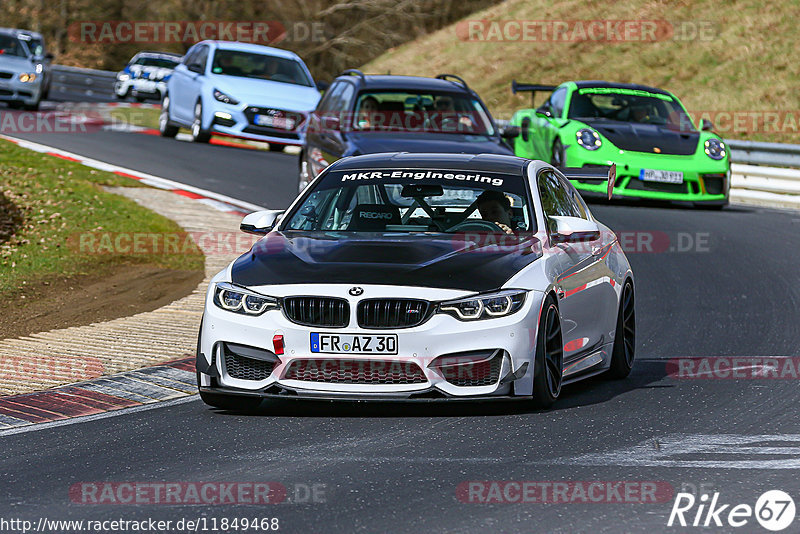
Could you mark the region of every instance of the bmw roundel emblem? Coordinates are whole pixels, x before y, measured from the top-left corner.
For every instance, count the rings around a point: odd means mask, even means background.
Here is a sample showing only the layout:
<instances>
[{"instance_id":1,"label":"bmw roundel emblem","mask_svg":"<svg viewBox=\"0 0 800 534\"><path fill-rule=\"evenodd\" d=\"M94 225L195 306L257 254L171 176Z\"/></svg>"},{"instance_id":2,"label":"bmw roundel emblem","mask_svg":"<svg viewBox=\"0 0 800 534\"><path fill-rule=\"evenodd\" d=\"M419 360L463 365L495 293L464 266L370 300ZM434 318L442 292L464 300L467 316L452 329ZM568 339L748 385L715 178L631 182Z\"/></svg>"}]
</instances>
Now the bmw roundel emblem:
<instances>
[{"instance_id":1,"label":"bmw roundel emblem","mask_svg":"<svg viewBox=\"0 0 800 534\"><path fill-rule=\"evenodd\" d=\"M363 288L359 287L355 286L357 287L353 287L349 290L349 294L353 296L360 296L364 292Z\"/></svg>"}]
</instances>

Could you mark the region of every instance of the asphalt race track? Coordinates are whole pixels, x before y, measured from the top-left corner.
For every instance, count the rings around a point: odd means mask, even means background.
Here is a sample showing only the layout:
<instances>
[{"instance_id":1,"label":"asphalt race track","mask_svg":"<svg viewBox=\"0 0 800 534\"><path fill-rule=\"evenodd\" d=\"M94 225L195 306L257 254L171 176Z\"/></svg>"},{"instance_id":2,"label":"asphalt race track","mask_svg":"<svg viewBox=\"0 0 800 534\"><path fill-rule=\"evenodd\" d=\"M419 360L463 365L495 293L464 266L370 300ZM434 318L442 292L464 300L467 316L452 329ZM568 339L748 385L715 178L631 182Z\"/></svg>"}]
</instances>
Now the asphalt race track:
<instances>
[{"instance_id":1,"label":"asphalt race track","mask_svg":"<svg viewBox=\"0 0 800 534\"><path fill-rule=\"evenodd\" d=\"M281 532L665 532L674 498L671 494L655 503L467 503L458 485L472 481L647 481L677 491L719 493L719 503L753 505L763 492L777 488L796 495L800 489L800 431L798 379L693 379L670 377L670 358L800 356L800 299L799 252L800 213L737 206L718 212L659 205L594 204L594 215L617 231L645 238L639 249L628 252L637 278L638 353L632 377L619 383L594 380L566 388L553 411L536 412L519 403L428 405L285 403L268 405L259 416L231 414L206 408L199 399L118 416L1 437L0 515L6 518L98 519L278 517ZM43 134L24 138L274 208L286 206L296 189L296 156L189 143L138 134L104 132L81 135ZM287 487L288 502L264 506L81 505L70 501L69 490L74 483L99 482L277 481ZM762 531L754 518L740 532ZM306 490L316 484L321 489L314 500Z\"/></svg>"}]
</instances>

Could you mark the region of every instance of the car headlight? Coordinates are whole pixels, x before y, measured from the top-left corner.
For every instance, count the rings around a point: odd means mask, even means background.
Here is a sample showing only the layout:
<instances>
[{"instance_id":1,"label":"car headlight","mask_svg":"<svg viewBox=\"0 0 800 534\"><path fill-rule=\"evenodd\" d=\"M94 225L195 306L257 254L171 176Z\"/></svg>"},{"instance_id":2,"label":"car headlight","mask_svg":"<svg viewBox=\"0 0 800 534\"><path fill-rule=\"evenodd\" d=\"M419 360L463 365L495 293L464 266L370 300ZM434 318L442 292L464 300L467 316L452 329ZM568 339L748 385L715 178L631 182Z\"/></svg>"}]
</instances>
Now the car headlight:
<instances>
[{"instance_id":1,"label":"car headlight","mask_svg":"<svg viewBox=\"0 0 800 534\"><path fill-rule=\"evenodd\" d=\"M120 81L126 81L130 79L130 75L126 73L120 73L117 75L117 79Z\"/></svg>"},{"instance_id":2,"label":"car headlight","mask_svg":"<svg viewBox=\"0 0 800 534\"><path fill-rule=\"evenodd\" d=\"M31 83L35 81L37 77L35 73L20 73L18 77L21 82L26 83Z\"/></svg>"},{"instance_id":3,"label":"car headlight","mask_svg":"<svg viewBox=\"0 0 800 534\"><path fill-rule=\"evenodd\" d=\"M584 148L591 151L599 149L602 144L599 134L593 130L588 128L583 128L576 132L577 143Z\"/></svg>"},{"instance_id":4,"label":"car headlight","mask_svg":"<svg viewBox=\"0 0 800 534\"><path fill-rule=\"evenodd\" d=\"M704 150L706 155L712 159L717 160L722 160L726 155L726 148L724 142L716 138L711 138L706 140L704 144Z\"/></svg>"},{"instance_id":5,"label":"car headlight","mask_svg":"<svg viewBox=\"0 0 800 534\"><path fill-rule=\"evenodd\" d=\"M214 88L213 94L214 98L218 101L228 104L233 105L238 105L239 101L220 91Z\"/></svg>"},{"instance_id":6,"label":"car headlight","mask_svg":"<svg viewBox=\"0 0 800 534\"><path fill-rule=\"evenodd\" d=\"M270 309L278 309L278 302L275 298L259 294L228 283L218 283L214 290L214 303L219 307L225 310L246 315L260 315Z\"/></svg>"},{"instance_id":7,"label":"car headlight","mask_svg":"<svg viewBox=\"0 0 800 534\"><path fill-rule=\"evenodd\" d=\"M460 320L465 321L496 318L511 315L523 307L527 291L522 290L507 290L438 303L437 312L448 314Z\"/></svg>"}]
</instances>

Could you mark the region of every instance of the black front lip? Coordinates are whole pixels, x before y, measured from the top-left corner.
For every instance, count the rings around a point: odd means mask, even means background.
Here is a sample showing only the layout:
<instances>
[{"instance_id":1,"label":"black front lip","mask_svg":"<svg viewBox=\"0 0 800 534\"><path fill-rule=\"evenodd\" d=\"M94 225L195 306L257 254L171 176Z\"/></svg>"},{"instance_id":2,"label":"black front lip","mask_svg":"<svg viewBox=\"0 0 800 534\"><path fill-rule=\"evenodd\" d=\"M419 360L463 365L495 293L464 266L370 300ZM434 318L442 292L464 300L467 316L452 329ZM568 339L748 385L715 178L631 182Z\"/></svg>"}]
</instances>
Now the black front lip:
<instances>
[{"instance_id":1,"label":"black front lip","mask_svg":"<svg viewBox=\"0 0 800 534\"><path fill-rule=\"evenodd\" d=\"M523 396L497 395L473 396L446 396L410 398L393 396L382 394L355 394L333 395L317 394L311 395L276 393L270 393L263 391L252 391L233 388L221 387L200 386L199 390L204 393L231 395L250 398L274 399L306 402L321 401L331 403L339 402L376 403L423 403L458 402L482 402L493 401L517 402L528 399ZM417 395L435 391L442 393L432 388L411 393Z\"/></svg>"}]
</instances>

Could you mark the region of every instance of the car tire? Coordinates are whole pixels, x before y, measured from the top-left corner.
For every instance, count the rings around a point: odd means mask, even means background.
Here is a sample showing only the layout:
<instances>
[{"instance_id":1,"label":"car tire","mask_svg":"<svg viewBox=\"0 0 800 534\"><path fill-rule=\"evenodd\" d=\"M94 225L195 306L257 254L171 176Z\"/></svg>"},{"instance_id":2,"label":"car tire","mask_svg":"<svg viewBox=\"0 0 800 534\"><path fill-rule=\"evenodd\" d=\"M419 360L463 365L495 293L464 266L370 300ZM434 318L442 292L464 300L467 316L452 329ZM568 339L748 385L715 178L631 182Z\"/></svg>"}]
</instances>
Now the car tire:
<instances>
[{"instance_id":1,"label":"car tire","mask_svg":"<svg viewBox=\"0 0 800 534\"><path fill-rule=\"evenodd\" d=\"M621 296L610 366L605 376L610 379L624 379L631 373L635 358L636 331L635 324L635 296L632 282L628 281L624 284Z\"/></svg>"},{"instance_id":2,"label":"car tire","mask_svg":"<svg viewBox=\"0 0 800 534\"><path fill-rule=\"evenodd\" d=\"M283 152L285 147L285 145L277 144L273 143L269 143L269 151L272 152Z\"/></svg>"},{"instance_id":3,"label":"car tire","mask_svg":"<svg viewBox=\"0 0 800 534\"><path fill-rule=\"evenodd\" d=\"M159 130L162 137L170 138L174 138L177 134L179 130L179 127L172 124L170 120L169 109L169 97L165 95L162 105L161 111L159 117Z\"/></svg>"},{"instance_id":4,"label":"car tire","mask_svg":"<svg viewBox=\"0 0 800 534\"><path fill-rule=\"evenodd\" d=\"M560 140L561 139L556 139L553 145L551 155L551 163L554 167L559 168L565 167L565 159L564 148Z\"/></svg>"},{"instance_id":5,"label":"car tire","mask_svg":"<svg viewBox=\"0 0 800 534\"><path fill-rule=\"evenodd\" d=\"M198 100L194 109L194 117L191 128L191 134L193 142L202 143L209 143L211 136L210 132L202 129L202 102Z\"/></svg>"},{"instance_id":6,"label":"car tire","mask_svg":"<svg viewBox=\"0 0 800 534\"><path fill-rule=\"evenodd\" d=\"M39 111L40 101L38 101L32 104L23 104L22 108L27 111Z\"/></svg>"},{"instance_id":7,"label":"car tire","mask_svg":"<svg viewBox=\"0 0 800 534\"><path fill-rule=\"evenodd\" d=\"M539 322L536 350L534 364L534 377L532 397L533 405L537 408L548 408L552 406L559 396L563 379L563 341L561 329L559 311L552 296L548 296L545 300Z\"/></svg>"}]
</instances>

